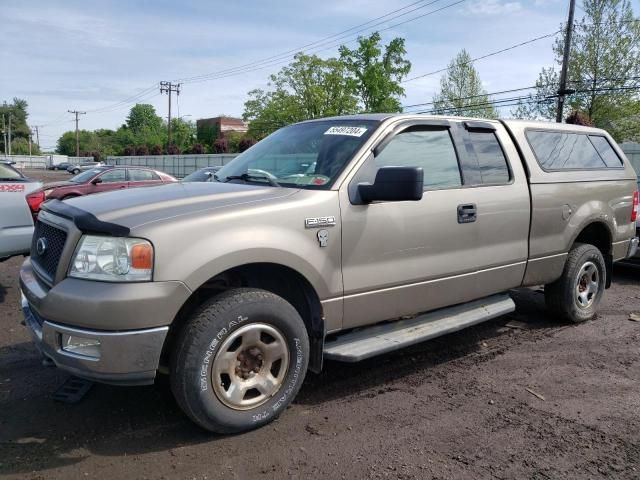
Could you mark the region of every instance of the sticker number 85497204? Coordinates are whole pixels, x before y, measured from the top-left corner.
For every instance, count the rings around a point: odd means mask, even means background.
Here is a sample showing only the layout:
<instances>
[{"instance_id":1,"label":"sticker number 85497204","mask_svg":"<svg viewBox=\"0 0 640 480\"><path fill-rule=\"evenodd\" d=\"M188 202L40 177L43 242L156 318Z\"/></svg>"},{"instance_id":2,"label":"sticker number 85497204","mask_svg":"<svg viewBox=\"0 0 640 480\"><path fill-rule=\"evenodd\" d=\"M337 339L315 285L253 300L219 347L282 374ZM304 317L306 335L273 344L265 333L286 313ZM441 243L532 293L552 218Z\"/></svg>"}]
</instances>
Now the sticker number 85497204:
<instances>
[{"instance_id":1,"label":"sticker number 85497204","mask_svg":"<svg viewBox=\"0 0 640 480\"><path fill-rule=\"evenodd\" d=\"M15 193L20 192L24 192L25 190L25 186L21 184L0 184L0 193L2 192Z\"/></svg>"}]
</instances>

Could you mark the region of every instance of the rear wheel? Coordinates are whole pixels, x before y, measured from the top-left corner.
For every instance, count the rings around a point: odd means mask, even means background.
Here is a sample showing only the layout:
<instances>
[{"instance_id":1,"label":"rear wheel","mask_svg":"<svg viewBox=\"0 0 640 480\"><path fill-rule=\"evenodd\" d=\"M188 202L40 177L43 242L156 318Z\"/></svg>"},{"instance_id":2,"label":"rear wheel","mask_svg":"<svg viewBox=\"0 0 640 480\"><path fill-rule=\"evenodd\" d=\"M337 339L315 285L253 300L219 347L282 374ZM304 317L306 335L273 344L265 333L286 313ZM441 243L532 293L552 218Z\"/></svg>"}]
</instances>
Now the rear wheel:
<instances>
[{"instance_id":1,"label":"rear wheel","mask_svg":"<svg viewBox=\"0 0 640 480\"><path fill-rule=\"evenodd\" d=\"M605 262L601 252L595 246L588 244L576 244L569 253L562 276L551 284L545 286L545 299L548 309L562 319L577 323L594 318L605 288L606 274Z\"/></svg>"},{"instance_id":2,"label":"rear wheel","mask_svg":"<svg viewBox=\"0 0 640 480\"><path fill-rule=\"evenodd\" d=\"M76 175L80 173L80 170L79 169L76 169L72 170L72 172L75 176Z\"/></svg>"},{"instance_id":3,"label":"rear wheel","mask_svg":"<svg viewBox=\"0 0 640 480\"><path fill-rule=\"evenodd\" d=\"M235 289L217 296L203 305L187 322L180 334L173 352L171 368L171 387L178 403L186 414L196 423L207 430L220 433L231 433L249 430L266 424L278 417L294 398L302 384L308 364L309 344L304 324L295 308L279 296L266 291L254 289Z\"/></svg>"}]
</instances>

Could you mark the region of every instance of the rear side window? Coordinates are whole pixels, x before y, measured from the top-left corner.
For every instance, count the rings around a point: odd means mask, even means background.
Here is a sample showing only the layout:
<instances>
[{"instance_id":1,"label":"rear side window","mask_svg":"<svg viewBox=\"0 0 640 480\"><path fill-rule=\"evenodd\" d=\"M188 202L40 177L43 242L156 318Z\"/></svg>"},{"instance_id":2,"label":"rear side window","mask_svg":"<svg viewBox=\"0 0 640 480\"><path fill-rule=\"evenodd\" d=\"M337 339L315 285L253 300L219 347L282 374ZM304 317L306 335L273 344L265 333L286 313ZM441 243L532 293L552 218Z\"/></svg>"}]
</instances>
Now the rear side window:
<instances>
[{"instance_id":1,"label":"rear side window","mask_svg":"<svg viewBox=\"0 0 640 480\"><path fill-rule=\"evenodd\" d=\"M613 168L620 167L623 163L612 147L606 138L601 136L590 135L589 138L603 160L607 166Z\"/></svg>"},{"instance_id":2,"label":"rear side window","mask_svg":"<svg viewBox=\"0 0 640 480\"><path fill-rule=\"evenodd\" d=\"M603 154L599 153L591 138L606 140L604 137L592 136L585 134L531 130L526 132L527 138L541 167L546 170L602 169L620 167L622 162L618 159L616 164L600 140L596 140L602 149ZM602 155L607 155L606 161ZM607 141L607 147L611 148Z\"/></svg>"},{"instance_id":3,"label":"rear side window","mask_svg":"<svg viewBox=\"0 0 640 480\"><path fill-rule=\"evenodd\" d=\"M148 181L157 180L160 178L152 172L147 170L129 169L129 181Z\"/></svg>"},{"instance_id":4,"label":"rear side window","mask_svg":"<svg viewBox=\"0 0 640 480\"><path fill-rule=\"evenodd\" d=\"M471 141L472 148L477 158L479 166L482 184L504 184L509 183L510 179L509 169L507 163L504 153L496 137L494 132L486 131L469 131L468 134Z\"/></svg>"},{"instance_id":5,"label":"rear side window","mask_svg":"<svg viewBox=\"0 0 640 480\"><path fill-rule=\"evenodd\" d=\"M458 187L462 185L457 156L448 130L408 130L397 135L391 141L375 159L375 166L379 168L385 166L421 167L424 171L424 189L436 189Z\"/></svg>"}]
</instances>

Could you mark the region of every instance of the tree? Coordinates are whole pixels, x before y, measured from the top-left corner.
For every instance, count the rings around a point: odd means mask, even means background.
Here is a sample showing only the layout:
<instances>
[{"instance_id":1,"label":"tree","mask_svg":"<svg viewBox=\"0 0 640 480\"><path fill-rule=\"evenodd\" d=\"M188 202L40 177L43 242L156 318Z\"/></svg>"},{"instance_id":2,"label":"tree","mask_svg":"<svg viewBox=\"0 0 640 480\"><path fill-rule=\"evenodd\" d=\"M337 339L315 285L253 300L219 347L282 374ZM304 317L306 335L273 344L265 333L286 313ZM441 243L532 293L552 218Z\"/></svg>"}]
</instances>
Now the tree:
<instances>
[{"instance_id":1,"label":"tree","mask_svg":"<svg viewBox=\"0 0 640 480\"><path fill-rule=\"evenodd\" d=\"M229 151L229 144L226 138L219 138L214 141L213 146L213 152L216 154L221 154L228 153Z\"/></svg>"},{"instance_id":2,"label":"tree","mask_svg":"<svg viewBox=\"0 0 640 480\"><path fill-rule=\"evenodd\" d=\"M245 120L250 122L251 135L260 138L285 125L308 119L353 113L357 112L358 101L356 96L353 82L349 79L345 64L334 57L324 60L315 55L307 55L299 53L289 65L283 68L277 74L270 76L269 91L259 89L250 91L243 116Z\"/></svg>"},{"instance_id":3,"label":"tree","mask_svg":"<svg viewBox=\"0 0 640 480\"><path fill-rule=\"evenodd\" d=\"M145 145L140 145L136 147L135 154L137 156L145 156L149 155L149 150L147 146Z\"/></svg>"},{"instance_id":4,"label":"tree","mask_svg":"<svg viewBox=\"0 0 640 480\"><path fill-rule=\"evenodd\" d=\"M238 151L241 153L247 150L257 143L255 139L248 137L243 137L240 141L238 147Z\"/></svg>"},{"instance_id":5,"label":"tree","mask_svg":"<svg viewBox=\"0 0 640 480\"><path fill-rule=\"evenodd\" d=\"M434 110L436 114L466 116L489 118L497 118L497 112L489 100L489 96L483 87L477 71L473 65L472 57L464 48L449 64L446 72L440 80L440 91L433 98Z\"/></svg>"},{"instance_id":6,"label":"tree","mask_svg":"<svg viewBox=\"0 0 640 480\"><path fill-rule=\"evenodd\" d=\"M150 149L150 155L163 155L163 149L161 145L153 145Z\"/></svg>"},{"instance_id":7,"label":"tree","mask_svg":"<svg viewBox=\"0 0 640 480\"><path fill-rule=\"evenodd\" d=\"M126 121L126 125L134 134L138 134L147 132L155 132L160 131L163 127L163 119L157 115L153 106L149 104L137 104L131 109Z\"/></svg>"},{"instance_id":8,"label":"tree","mask_svg":"<svg viewBox=\"0 0 640 480\"><path fill-rule=\"evenodd\" d=\"M190 154L204 154L205 152L205 146L200 143L196 143L191 146Z\"/></svg>"},{"instance_id":9,"label":"tree","mask_svg":"<svg viewBox=\"0 0 640 480\"><path fill-rule=\"evenodd\" d=\"M183 152L189 149L196 139L196 126L194 122L190 121L186 121L180 118L174 118L171 120L172 136L172 142L176 144Z\"/></svg>"},{"instance_id":10,"label":"tree","mask_svg":"<svg viewBox=\"0 0 640 480\"><path fill-rule=\"evenodd\" d=\"M67 131L58 139L56 151L60 154L71 156L76 156L76 136L75 131ZM80 130L78 135L79 141L79 150L84 151L84 152L94 150L97 144L96 140L95 133L87 130Z\"/></svg>"},{"instance_id":11,"label":"tree","mask_svg":"<svg viewBox=\"0 0 640 480\"><path fill-rule=\"evenodd\" d=\"M31 132L27 123L28 113L28 105L25 100L17 98L13 98L12 103L9 104L5 101L0 107L0 117L5 116L5 125L8 132L8 124L10 116L11 118L11 130L12 154L21 154L24 143L19 141L17 144L18 151L13 148L13 141L19 139L24 139L26 142L26 154L28 154L28 139ZM4 153L4 136L0 134L0 150ZM33 145L32 150L33 153Z\"/></svg>"},{"instance_id":12,"label":"tree","mask_svg":"<svg viewBox=\"0 0 640 480\"><path fill-rule=\"evenodd\" d=\"M365 112L396 112L402 110L400 98L404 96L404 90L401 85L401 81L407 76L411 68L411 63L405 58L406 52L404 38L394 38L383 50L380 44L381 38L379 33L375 31L370 37L358 37L358 47L352 50L343 45L339 48L341 60L345 63L355 89L362 103L362 107Z\"/></svg>"},{"instance_id":13,"label":"tree","mask_svg":"<svg viewBox=\"0 0 640 480\"><path fill-rule=\"evenodd\" d=\"M565 121L567 124L571 124L584 126L593 127L593 124L588 116L584 113L577 110L573 110L566 118Z\"/></svg>"},{"instance_id":14,"label":"tree","mask_svg":"<svg viewBox=\"0 0 640 480\"><path fill-rule=\"evenodd\" d=\"M640 68L640 23L634 17L630 0L583 0L584 15L575 27L570 53L568 69L568 88L576 90L574 94L569 95L565 104L571 109L584 112L597 127L608 129L617 141L640 139L640 99L638 95ZM555 102L538 105L538 100L558 93L558 76L552 67L543 70L536 84L536 92L526 101L532 104L527 107L519 107L514 113L517 117L551 119L555 117ZM559 38L554 45L555 61L559 68L561 64L565 38Z\"/></svg>"}]
</instances>

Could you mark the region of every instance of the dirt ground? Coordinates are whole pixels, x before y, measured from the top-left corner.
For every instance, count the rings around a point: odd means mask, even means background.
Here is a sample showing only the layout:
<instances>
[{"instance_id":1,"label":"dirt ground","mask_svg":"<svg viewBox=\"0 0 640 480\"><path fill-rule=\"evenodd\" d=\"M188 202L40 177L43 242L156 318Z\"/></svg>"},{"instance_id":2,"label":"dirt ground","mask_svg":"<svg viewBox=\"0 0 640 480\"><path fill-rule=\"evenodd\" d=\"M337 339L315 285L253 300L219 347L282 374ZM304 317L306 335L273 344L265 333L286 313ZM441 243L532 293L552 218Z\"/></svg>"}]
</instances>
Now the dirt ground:
<instances>
[{"instance_id":1,"label":"dirt ground","mask_svg":"<svg viewBox=\"0 0 640 480\"><path fill-rule=\"evenodd\" d=\"M180 412L164 382L155 386L122 388L97 384L76 406L55 402L51 396L68 376L54 368L43 367L24 327L20 325L18 273L21 258L0 264L0 476L4 478L56 479L81 478L184 478L195 479L234 478L346 478L437 479L532 478L640 478L640 323L628 320L630 312L640 312L640 269L616 265L613 287L606 292L599 319L579 325L558 324L547 317L541 292L530 289L512 293L518 308L515 314L392 354L352 365L328 362L322 375L310 374L295 402L277 421L257 431L235 436L213 436L192 425Z\"/></svg>"}]
</instances>

